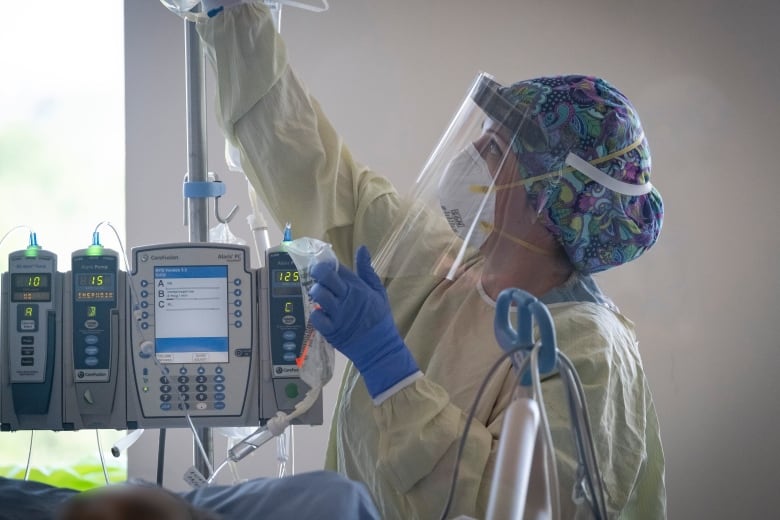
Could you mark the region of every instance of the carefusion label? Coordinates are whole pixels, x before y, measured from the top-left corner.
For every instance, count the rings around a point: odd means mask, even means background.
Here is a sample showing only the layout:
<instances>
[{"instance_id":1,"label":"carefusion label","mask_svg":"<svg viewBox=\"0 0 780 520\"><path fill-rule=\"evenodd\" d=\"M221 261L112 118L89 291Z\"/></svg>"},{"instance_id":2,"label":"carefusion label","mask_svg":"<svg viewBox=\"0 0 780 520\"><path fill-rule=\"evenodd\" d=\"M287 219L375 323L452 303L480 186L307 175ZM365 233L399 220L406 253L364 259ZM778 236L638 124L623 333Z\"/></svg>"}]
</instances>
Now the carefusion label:
<instances>
[{"instance_id":1,"label":"carefusion label","mask_svg":"<svg viewBox=\"0 0 780 520\"><path fill-rule=\"evenodd\" d=\"M158 361L162 363L228 363L229 340L228 333L228 268L224 265L212 266L156 266L154 270L155 312L155 350Z\"/></svg>"},{"instance_id":2,"label":"carefusion label","mask_svg":"<svg viewBox=\"0 0 780 520\"><path fill-rule=\"evenodd\" d=\"M110 378L110 371L106 369L94 370L84 370L78 369L74 371L74 380L76 383L89 382L108 382Z\"/></svg>"},{"instance_id":3,"label":"carefusion label","mask_svg":"<svg viewBox=\"0 0 780 520\"><path fill-rule=\"evenodd\" d=\"M300 372L299 368L295 365L273 365L272 369L272 373L274 378L298 378Z\"/></svg>"}]
</instances>

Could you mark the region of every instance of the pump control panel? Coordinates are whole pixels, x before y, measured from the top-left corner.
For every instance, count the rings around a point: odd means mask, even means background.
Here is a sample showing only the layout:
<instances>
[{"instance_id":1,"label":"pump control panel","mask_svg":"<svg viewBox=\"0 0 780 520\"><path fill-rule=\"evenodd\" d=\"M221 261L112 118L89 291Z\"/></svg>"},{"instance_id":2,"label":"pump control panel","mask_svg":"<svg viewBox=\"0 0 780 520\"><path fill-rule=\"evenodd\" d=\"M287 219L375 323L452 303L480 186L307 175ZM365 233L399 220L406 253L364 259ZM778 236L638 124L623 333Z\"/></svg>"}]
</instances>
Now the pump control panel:
<instances>
[{"instance_id":1,"label":"pump control panel","mask_svg":"<svg viewBox=\"0 0 780 520\"><path fill-rule=\"evenodd\" d=\"M141 247L132 250L133 270L130 277L130 306L135 318L128 326L129 334L128 348L131 388L128 393L128 422L137 427L185 427L186 411L201 426L225 426L257 424L259 412L256 402L259 361L253 324L257 322L255 272L249 267L249 249L243 246L203 243L185 243Z\"/></svg>"}]
</instances>

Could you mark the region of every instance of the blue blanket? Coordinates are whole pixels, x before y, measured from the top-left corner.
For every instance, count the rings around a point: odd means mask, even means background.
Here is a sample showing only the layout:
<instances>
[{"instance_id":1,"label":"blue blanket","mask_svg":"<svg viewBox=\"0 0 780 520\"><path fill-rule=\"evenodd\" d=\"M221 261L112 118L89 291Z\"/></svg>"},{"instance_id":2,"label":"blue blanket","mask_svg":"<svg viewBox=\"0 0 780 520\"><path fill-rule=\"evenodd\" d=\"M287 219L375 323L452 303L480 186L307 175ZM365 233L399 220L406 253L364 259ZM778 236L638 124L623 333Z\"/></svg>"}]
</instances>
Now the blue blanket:
<instances>
[{"instance_id":1,"label":"blue blanket","mask_svg":"<svg viewBox=\"0 0 780 520\"><path fill-rule=\"evenodd\" d=\"M330 518L368 520L375 520L380 518L365 487L333 472L319 471L275 479L256 479L232 486L215 486L191 491L181 495L195 506L211 510L221 515L224 520L246 520L252 518L264 518L304 520ZM78 492L34 482L8 479L0 477L0 520L51 520L61 503Z\"/></svg>"}]
</instances>

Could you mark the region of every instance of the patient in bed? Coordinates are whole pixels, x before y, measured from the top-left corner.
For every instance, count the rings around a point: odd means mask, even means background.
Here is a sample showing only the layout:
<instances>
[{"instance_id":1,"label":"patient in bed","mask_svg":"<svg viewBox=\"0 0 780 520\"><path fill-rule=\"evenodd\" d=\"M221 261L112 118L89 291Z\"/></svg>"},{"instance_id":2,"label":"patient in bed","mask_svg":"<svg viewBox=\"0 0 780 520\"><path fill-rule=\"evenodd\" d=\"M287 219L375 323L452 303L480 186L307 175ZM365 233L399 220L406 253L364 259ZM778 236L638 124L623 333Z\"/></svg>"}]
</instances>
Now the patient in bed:
<instances>
[{"instance_id":1,"label":"patient in bed","mask_svg":"<svg viewBox=\"0 0 780 520\"><path fill-rule=\"evenodd\" d=\"M56 520L135 520L139 519L152 520L219 520L220 516L212 512L194 506L178 495L156 486L139 482L101 488L74 495L62 504L56 516Z\"/></svg>"},{"instance_id":2,"label":"patient in bed","mask_svg":"<svg viewBox=\"0 0 780 520\"><path fill-rule=\"evenodd\" d=\"M132 481L84 492L52 486L42 483L0 477L0 520L243 520L265 518L280 520L319 520L325 518L348 518L352 520L379 520L379 515L364 485L331 471L314 471L281 478L257 478L231 486L208 486L182 493L173 492L143 481Z\"/></svg>"}]
</instances>

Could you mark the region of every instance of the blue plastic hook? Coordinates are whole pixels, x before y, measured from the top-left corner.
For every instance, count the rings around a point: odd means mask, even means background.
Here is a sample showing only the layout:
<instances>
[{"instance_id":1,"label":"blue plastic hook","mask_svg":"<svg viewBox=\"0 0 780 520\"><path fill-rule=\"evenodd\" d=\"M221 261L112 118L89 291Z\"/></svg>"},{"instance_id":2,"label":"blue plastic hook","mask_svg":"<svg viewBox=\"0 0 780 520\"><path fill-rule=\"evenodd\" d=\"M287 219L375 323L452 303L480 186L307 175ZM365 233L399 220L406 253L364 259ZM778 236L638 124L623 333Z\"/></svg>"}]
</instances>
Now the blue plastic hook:
<instances>
[{"instance_id":1,"label":"blue plastic hook","mask_svg":"<svg viewBox=\"0 0 780 520\"><path fill-rule=\"evenodd\" d=\"M527 305L536 299L532 295L518 289L510 288L500 292L496 304L496 312L494 322L494 332L500 347L507 352L520 348L530 351L533 346L532 323L532 315L527 310ZM517 328L512 326L510 308L513 302L517 308Z\"/></svg>"},{"instance_id":2,"label":"blue plastic hook","mask_svg":"<svg viewBox=\"0 0 780 520\"><path fill-rule=\"evenodd\" d=\"M546 306L535 297L524 291L514 288L504 289L499 295L496 304L496 313L494 321L494 332L500 347L507 352L519 349L529 354L534 345L533 336L533 320L536 319L541 345L538 361L540 374L548 374L555 370L557 358L557 346L555 332L552 318ZM513 302L517 308L517 328L512 326L510 308ZM523 376L521 381L523 385L529 385L531 380L530 373L526 372Z\"/></svg>"}]
</instances>

